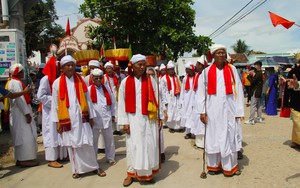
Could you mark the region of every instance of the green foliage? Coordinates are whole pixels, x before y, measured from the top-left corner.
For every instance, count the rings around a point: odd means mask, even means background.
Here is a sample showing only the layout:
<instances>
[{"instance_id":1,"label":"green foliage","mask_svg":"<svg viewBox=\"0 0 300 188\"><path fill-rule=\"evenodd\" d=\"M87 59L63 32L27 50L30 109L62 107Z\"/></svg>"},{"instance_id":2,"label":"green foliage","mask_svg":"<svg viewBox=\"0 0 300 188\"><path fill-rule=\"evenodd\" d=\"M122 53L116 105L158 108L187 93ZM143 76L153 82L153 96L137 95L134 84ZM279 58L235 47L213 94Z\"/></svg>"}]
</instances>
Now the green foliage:
<instances>
[{"instance_id":1,"label":"green foliage","mask_svg":"<svg viewBox=\"0 0 300 188\"><path fill-rule=\"evenodd\" d=\"M196 39L197 45L196 43L197 48L195 49L197 49L197 53L199 56L204 55L206 55L209 50L209 47L213 44L212 40L209 37L205 36L200 36L202 35L198 36L197 41Z\"/></svg>"},{"instance_id":2,"label":"green foliage","mask_svg":"<svg viewBox=\"0 0 300 188\"><path fill-rule=\"evenodd\" d=\"M250 47L245 43L246 42L240 39L238 39L235 44L231 46L235 53L248 53L250 51Z\"/></svg>"},{"instance_id":3,"label":"green foliage","mask_svg":"<svg viewBox=\"0 0 300 188\"><path fill-rule=\"evenodd\" d=\"M25 26L26 46L27 56L31 55L33 50L40 50L44 54L48 52L50 44L54 44L58 45L60 38L64 37L65 33L63 28L59 25L55 23L55 20L58 20L54 4L55 4L55 0L50 0L42 1L44 0L39 0L37 4L31 8L31 9L25 16Z\"/></svg>"},{"instance_id":4,"label":"green foliage","mask_svg":"<svg viewBox=\"0 0 300 188\"><path fill-rule=\"evenodd\" d=\"M116 46L119 48L128 48L130 43L132 46L133 53L141 53L147 55L160 55L164 58L175 59L175 60L185 52L189 52L197 48L202 38L195 36L193 31L195 15L195 11L191 7L193 0L113 0L85 0L83 4L80 6L80 10L84 15L86 17L100 17L102 22L101 26L94 29L90 36L94 42L93 47L99 48L99 44L105 43L106 49L113 48L113 37L116 37Z\"/></svg>"}]
</instances>

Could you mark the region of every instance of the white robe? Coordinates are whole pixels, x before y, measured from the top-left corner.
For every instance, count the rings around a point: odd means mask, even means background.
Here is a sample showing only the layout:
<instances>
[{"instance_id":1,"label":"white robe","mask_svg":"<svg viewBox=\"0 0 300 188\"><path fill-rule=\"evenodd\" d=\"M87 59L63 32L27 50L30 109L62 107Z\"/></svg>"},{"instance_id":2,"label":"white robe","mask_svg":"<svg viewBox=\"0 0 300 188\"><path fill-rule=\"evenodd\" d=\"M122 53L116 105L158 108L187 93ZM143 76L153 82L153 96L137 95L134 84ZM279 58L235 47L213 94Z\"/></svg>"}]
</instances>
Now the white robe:
<instances>
[{"instance_id":1,"label":"white robe","mask_svg":"<svg viewBox=\"0 0 300 188\"><path fill-rule=\"evenodd\" d=\"M98 147L98 140L101 132L102 136L103 135L105 147L105 153L107 160L114 160L115 156L115 146L113 137L112 126L112 116L115 116L115 108L116 102L114 97L110 90L107 86L105 86L110 96L112 104L109 106L107 105L106 98L104 94L103 88L95 86L96 87L97 103L92 103L94 109L96 114L96 116L94 119L93 136L94 134L94 147L95 153L97 153ZM91 86L89 86L89 93L91 90Z\"/></svg>"},{"instance_id":2,"label":"white robe","mask_svg":"<svg viewBox=\"0 0 300 188\"><path fill-rule=\"evenodd\" d=\"M205 88L201 88L199 85L200 79L202 77L198 76L198 85L195 92L194 93L193 99L194 101L192 102L193 108L193 114L192 118L193 124L191 128L191 133L195 135L197 140L200 137L196 137L205 134L205 125L201 122L200 117L200 113L197 113L196 108L197 104L201 103L200 102L201 97L199 95L201 94L202 90L205 90ZM200 147L204 147L202 144ZM202 139L201 136L200 139ZM195 82L196 84L196 79Z\"/></svg>"},{"instance_id":3,"label":"white robe","mask_svg":"<svg viewBox=\"0 0 300 188\"><path fill-rule=\"evenodd\" d=\"M232 86L233 90L236 94L232 94L226 95L224 80L223 70L216 69L216 75L217 83L216 94L212 95L207 95L207 90L208 72L211 67L211 65L202 72L198 85L199 89L199 99L197 102L197 106L196 110L198 114L202 114L207 113L208 118L207 127L206 138L206 142L205 149L208 154L215 154L220 153L222 159L240 150L241 146L240 121L236 120L236 117L244 117L244 98L242 85L236 68L232 65L232 71L234 75L236 86Z\"/></svg>"},{"instance_id":4,"label":"white robe","mask_svg":"<svg viewBox=\"0 0 300 188\"><path fill-rule=\"evenodd\" d=\"M111 77L109 77L109 81L106 76L108 74L104 74L103 78L104 80L104 84L105 84L110 88L112 92L115 97L117 96L117 87L118 86L114 85L114 79Z\"/></svg>"},{"instance_id":5,"label":"white robe","mask_svg":"<svg viewBox=\"0 0 300 188\"><path fill-rule=\"evenodd\" d=\"M194 124L193 119L193 113L194 95L193 87L194 85L194 80L192 76L189 80L190 88L189 90L185 90L186 80L188 77L187 75L183 78L182 85L180 96L181 115L181 126L186 128L191 129L192 125Z\"/></svg>"},{"instance_id":6,"label":"white robe","mask_svg":"<svg viewBox=\"0 0 300 188\"><path fill-rule=\"evenodd\" d=\"M61 136L57 131L56 127L56 123L52 122L50 118L51 118L50 114L51 110L52 95L48 78L47 74L46 76L45 76L41 79L37 95L38 100L41 101L42 105L42 130L43 142L45 149L45 154L46 160L50 161L54 161L58 159L62 159L67 157L67 152L66 148L62 147L60 149L61 141Z\"/></svg>"},{"instance_id":7,"label":"white robe","mask_svg":"<svg viewBox=\"0 0 300 188\"><path fill-rule=\"evenodd\" d=\"M104 74L103 78L104 80L104 85L107 85L108 88L110 88L115 98L116 100L117 98L117 86L114 85L114 79L110 77L109 76L109 81L106 77L107 74ZM120 131L120 127L119 124L115 123L113 123L114 126L116 131ZM117 120L118 112L118 105L115 105L115 114ZM115 74L117 78L119 77L117 76L119 75Z\"/></svg>"},{"instance_id":8,"label":"white robe","mask_svg":"<svg viewBox=\"0 0 300 188\"><path fill-rule=\"evenodd\" d=\"M162 101L162 105L168 105L167 110L168 117L167 124L169 128L175 129L179 129L181 128L180 124L181 114L181 107L179 97L180 99L180 95L175 96L174 93L173 80L170 76L171 88L171 89L172 90L168 91L166 76L165 74L161 79L162 93L166 99L164 103L164 101Z\"/></svg>"},{"instance_id":9,"label":"white robe","mask_svg":"<svg viewBox=\"0 0 300 188\"><path fill-rule=\"evenodd\" d=\"M91 75L86 75L88 76L84 77L84 83L85 81L87 88L89 86L90 80L91 79L93 79L89 76Z\"/></svg>"},{"instance_id":10,"label":"white robe","mask_svg":"<svg viewBox=\"0 0 300 188\"><path fill-rule=\"evenodd\" d=\"M36 159L37 145L36 140L37 136L37 132L35 123L32 112L31 105L26 103L24 96L19 97L14 99L10 99L10 128L12 139L13 144L15 148L15 159L21 161L31 160ZM8 87L9 92L20 92L23 90L21 82L13 79L10 80ZM26 121L25 114L31 114L32 120L29 125Z\"/></svg>"},{"instance_id":11,"label":"white robe","mask_svg":"<svg viewBox=\"0 0 300 188\"><path fill-rule=\"evenodd\" d=\"M37 95L37 97L42 103L42 129L43 141L44 147L56 147L60 145L61 139L58 133L57 134L56 124L50 120L51 116L50 117L51 108L52 96L49 83L48 76L44 76L41 80Z\"/></svg>"},{"instance_id":12,"label":"white robe","mask_svg":"<svg viewBox=\"0 0 300 188\"><path fill-rule=\"evenodd\" d=\"M158 145L158 128L156 124L156 120L149 120L148 116L142 114L141 103L141 88L142 84L141 79L134 78L135 80L136 102L136 113L126 113L125 108L125 85L128 77L121 82L119 92L118 115L118 124L123 125L130 124L130 133L128 136L126 133L127 165L127 172L129 176L135 177L141 180L146 180L142 177L150 177L152 180L152 175L158 168L159 158ZM153 78L152 83L154 87L154 92L157 93L156 84Z\"/></svg>"},{"instance_id":13,"label":"white robe","mask_svg":"<svg viewBox=\"0 0 300 188\"><path fill-rule=\"evenodd\" d=\"M71 123L71 131L62 132L62 145L67 146L71 165L73 173L77 173L79 174L88 172L99 169L96 156L93 146L93 134L92 129L89 122L82 123L82 113L81 108L76 96L76 92L74 80L74 75L70 78L66 77L66 82L70 106L69 106L68 110ZM54 122L59 122L58 115L58 98L59 82L61 77L57 78L53 84L51 112L51 120ZM88 91L87 93L86 91L85 96L89 109L89 118L92 119L95 117L95 113L92 107Z\"/></svg>"},{"instance_id":14,"label":"white robe","mask_svg":"<svg viewBox=\"0 0 300 188\"><path fill-rule=\"evenodd\" d=\"M105 149L104 139L102 134L100 133L98 138L99 144L98 142L99 149ZM84 77L84 81L85 81L87 87L90 86L90 80L91 78L92 80L91 75L86 75L88 76Z\"/></svg>"},{"instance_id":15,"label":"white robe","mask_svg":"<svg viewBox=\"0 0 300 188\"><path fill-rule=\"evenodd\" d=\"M88 122L84 123L82 121L82 113L80 105L77 99L74 81L73 75L71 78L66 77L66 81L70 106L69 106L68 110L71 123L71 130L62 133L62 146L71 146L75 148L80 147L85 144L88 145L93 146L92 130ZM61 77L60 77L54 81L53 86L52 96L51 115L51 120L54 122L59 122L58 115L58 98L59 82ZM89 110L89 118L92 119L95 117L95 112L92 107L89 95L87 91L85 94L86 100L88 104Z\"/></svg>"}]
</instances>

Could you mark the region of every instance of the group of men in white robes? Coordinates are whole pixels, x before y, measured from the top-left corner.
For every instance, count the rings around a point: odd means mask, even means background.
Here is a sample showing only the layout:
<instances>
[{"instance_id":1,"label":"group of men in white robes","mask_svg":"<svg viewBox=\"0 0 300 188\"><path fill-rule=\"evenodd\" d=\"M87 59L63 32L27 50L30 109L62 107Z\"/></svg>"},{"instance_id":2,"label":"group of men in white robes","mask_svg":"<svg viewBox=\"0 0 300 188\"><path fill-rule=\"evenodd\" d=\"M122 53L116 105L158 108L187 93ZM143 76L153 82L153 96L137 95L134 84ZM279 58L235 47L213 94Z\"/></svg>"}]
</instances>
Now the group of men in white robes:
<instances>
[{"instance_id":1,"label":"group of men in white robes","mask_svg":"<svg viewBox=\"0 0 300 188\"><path fill-rule=\"evenodd\" d=\"M204 56L199 59L196 64L198 72L195 72L195 66L189 61L185 66L187 74L181 83L174 70L175 66L173 62L168 62L167 66L161 65L160 69L159 83L146 74L146 56L139 54L134 55L131 60L129 75L122 80L112 71L114 66L111 62L104 64L105 74L100 68L98 61L89 61L90 75L84 78L75 72L76 60L70 56L63 57L59 63L62 73L58 78L57 62L54 58L48 62L44 70L45 77L41 81L38 96L43 105L43 138L45 146L45 154L49 166L58 168L63 166L56 161L67 157L67 150L72 169L73 178L79 178L80 174L93 171L98 175L102 177L107 174L99 167L97 160L98 143L100 132L103 136L106 152L106 159L111 165L115 164L115 148L113 136L113 123L117 122L116 131L120 131L120 124L126 134L127 176L122 183L125 187L129 186L135 178L141 181L153 182L153 175L159 171L159 159L164 150L163 141L159 144L159 137L163 138L160 120L167 125L171 133L186 130L186 138L190 138L193 133L196 137L196 146L204 148L207 156L207 168L212 175L222 171L226 176L239 175L237 159L237 152L241 149L242 137L240 118L244 117L243 96L243 89L236 68L226 61L227 52L225 46L216 44L212 46L211 52L214 59L213 63L204 70L205 60ZM31 166L35 165L36 153L36 128L31 119L31 111L27 96L25 95L11 101L11 115L12 134L15 150L15 156L18 164ZM12 79L8 86L11 91L21 91L24 87L21 82L23 66L11 66ZM29 126L19 126L25 123ZM156 114L159 108L160 114Z\"/></svg>"}]
</instances>

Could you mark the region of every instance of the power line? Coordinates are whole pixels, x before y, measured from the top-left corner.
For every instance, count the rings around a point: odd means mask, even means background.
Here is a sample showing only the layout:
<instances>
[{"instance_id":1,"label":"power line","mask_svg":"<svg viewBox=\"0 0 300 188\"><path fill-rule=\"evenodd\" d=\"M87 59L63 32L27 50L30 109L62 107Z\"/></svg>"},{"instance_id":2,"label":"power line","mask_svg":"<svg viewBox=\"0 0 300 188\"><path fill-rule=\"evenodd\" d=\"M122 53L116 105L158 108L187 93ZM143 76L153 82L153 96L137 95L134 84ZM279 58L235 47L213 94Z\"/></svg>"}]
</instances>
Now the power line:
<instances>
[{"instance_id":1,"label":"power line","mask_svg":"<svg viewBox=\"0 0 300 188\"><path fill-rule=\"evenodd\" d=\"M239 17L227 26L220 32L214 36L213 35L212 39L217 37L221 34L223 33L231 27L240 21L255 10L265 3L268 0L264 0L263 2L258 3L253 7L255 8L253 8Z\"/></svg>"},{"instance_id":2,"label":"power line","mask_svg":"<svg viewBox=\"0 0 300 188\"><path fill-rule=\"evenodd\" d=\"M234 25L240 21L255 10L266 2L268 0L263 0L265 1L259 2L257 3L244 13L234 20L231 19L237 15L237 14L241 12L241 10L245 8L245 6L237 13L232 17L224 23L220 29L219 28L209 36L213 39L214 38L215 38L227 30ZM253 1L251 1L246 5L247 6ZM228 24L226 23L231 22Z\"/></svg>"},{"instance_id":3,"label":"power line","mask_svg":"<svg viewBox=\"0 0 300 188\"><path fill-rule=\"evenodd\" d=\"M51 18L47 18L45 19L37 20L29 22L25 22L25 26L27 24L30 24L42 22L46 21L51 20ZM65 14L66 15L56 16L59 18L69 16L75 15L79 15L80 14L78 11L77 13Z\"/></svg>"},{"instance_id":4,"label":"power line","mask_svg":"<svg viewBox=\"0 0 300 188\"><path fill-rule=\"evenodd\" d=\"M248 6L253 0L250 1L241 9L235 14L230 18L223 24L217 29L212 33L208 36L210 37L218 31L226 24L230 21L238 14Z\"/></svg>"},{"instance_id":5,"label":"power line","mask_svg":"<svg viewBox=\"0 0 300 188\"><path fill-rule=\"evenodd\" d=\"M140 0L129 0L125 2L115 3L114 4L100 7L98 10L101 10L114 7L123 5L128 4L133 2L137 2L138 3L142 1ZM34 20L36 21L26 22L25 25L28 24L38 23L41 22L51 20L51 18L46 18L48 19ZM75 13L67 14L58 16L56 17L60 17L58 18L74 15L79 15L80 13L81 12L77 12Z\"/></svg>"}]
</instances>

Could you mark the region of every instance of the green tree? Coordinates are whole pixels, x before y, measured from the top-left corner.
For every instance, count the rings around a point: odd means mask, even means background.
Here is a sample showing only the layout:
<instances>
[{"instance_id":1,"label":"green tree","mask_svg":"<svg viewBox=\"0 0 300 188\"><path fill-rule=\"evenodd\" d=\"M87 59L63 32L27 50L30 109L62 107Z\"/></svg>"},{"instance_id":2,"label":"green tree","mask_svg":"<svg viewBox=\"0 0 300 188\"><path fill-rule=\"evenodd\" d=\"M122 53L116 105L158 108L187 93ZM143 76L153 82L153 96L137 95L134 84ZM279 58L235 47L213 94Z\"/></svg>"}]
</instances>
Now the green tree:
<instances>
[{"instance_id":1,"label":"green tree","mask_svg":"<svg viewBox=\"0 0 300 188\"><path fill-rule=\"evenodd\" d=\"M238 39L235 44L231 46L235 53L246 53L250 51L250 47L246 44L244 40Z\"/></svg>"},{"instance_id":2,"label":"green tree","mask_svg":"<svg viewBox=\"0 0 300 188\"><path fill-rule=\"evenodd\" d=\"M200 35L196 41L196 47L197 45L196 51L197 49L197 53L200 57L202 55L206 55L209 50L209 48L213 43L211 39L207 36L202 36Z\"/></svg>"},{"instance_id":3,"label":"green tree","mask_svg":"<svg viewBox=\"0 0 300 188\"><path fill-rule=\"evenodd\" d=\"M102 24L101 26L91 30L90 36L93 41L97 41L92 46L98 49L104 41L107 50L109 48L113 48L113 37L116 37L116 44L118 48L127 48L131 43L132 47L133 53L142 53L148 55L161 55L164 57L175 60L185 52L189 52L198 48L199 38L195 35L193 31L195 15L195 11L191 7L193 0L130 0L126 1L120 0L115 0L113 4L111 0L85 0L80 9L84 16L93 18L97 16L101 18Z\"/></svg>"},{"instance_id":4,"label":"green tree","mask_svg":"<svg viewBox=\"0 0 300 188\"><path fill-rule=\"evenodd\" d=\"M31 55L33 50L40 50L41 54L45 54L48 52L50 44L54 44L58 45L60 39L65 35L64 30L61 26L55 23L55 20L58 20L58 16L56 14L55 5L55 0L48 0L44 1L42 0L38 0L38 3L34 6L31 9L25 16L25 26L26 46L27 56Z\"/></svg>"}]
</instances>

